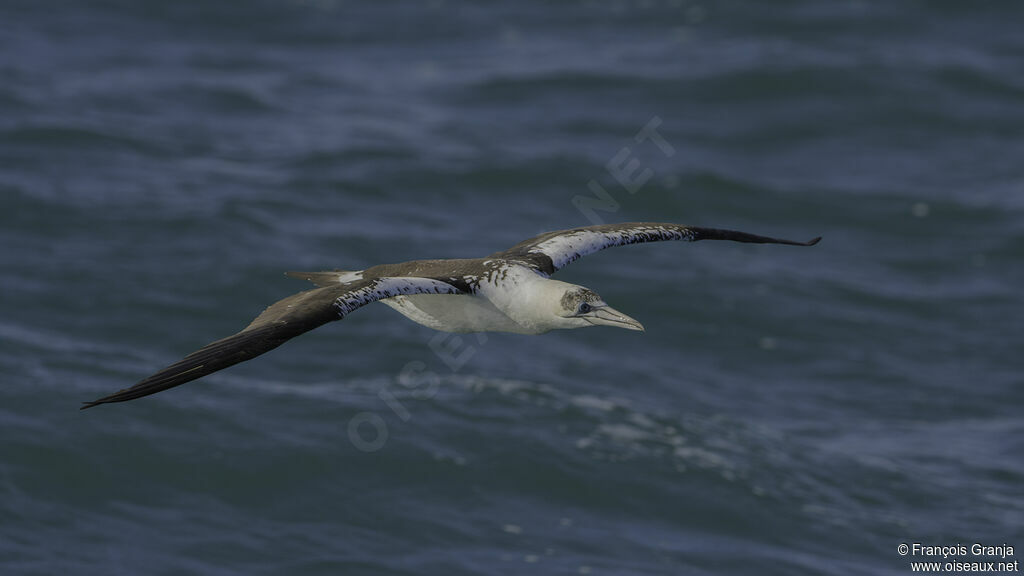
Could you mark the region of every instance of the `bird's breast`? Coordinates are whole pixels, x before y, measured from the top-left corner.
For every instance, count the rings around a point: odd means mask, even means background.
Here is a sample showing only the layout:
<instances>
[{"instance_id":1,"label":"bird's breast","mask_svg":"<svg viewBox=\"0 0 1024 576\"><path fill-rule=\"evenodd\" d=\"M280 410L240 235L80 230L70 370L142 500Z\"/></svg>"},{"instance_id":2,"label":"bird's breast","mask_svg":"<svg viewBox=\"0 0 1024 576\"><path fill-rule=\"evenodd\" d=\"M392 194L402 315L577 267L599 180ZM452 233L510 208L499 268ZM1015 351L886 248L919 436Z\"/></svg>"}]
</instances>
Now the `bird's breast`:
<instances>
[{"instance_id":1,"label":"bird's breast","mask_svg":"<svg viewBox=\"0 0 1024 576\"><path fill-rule=\"evenodd\" d=\"M459 333L494 331L520 333L535 333L516 322L498 308L486 297L478 295L410 295L380 300L412 321L436 330Z\"/></svg>"}]
</instances>

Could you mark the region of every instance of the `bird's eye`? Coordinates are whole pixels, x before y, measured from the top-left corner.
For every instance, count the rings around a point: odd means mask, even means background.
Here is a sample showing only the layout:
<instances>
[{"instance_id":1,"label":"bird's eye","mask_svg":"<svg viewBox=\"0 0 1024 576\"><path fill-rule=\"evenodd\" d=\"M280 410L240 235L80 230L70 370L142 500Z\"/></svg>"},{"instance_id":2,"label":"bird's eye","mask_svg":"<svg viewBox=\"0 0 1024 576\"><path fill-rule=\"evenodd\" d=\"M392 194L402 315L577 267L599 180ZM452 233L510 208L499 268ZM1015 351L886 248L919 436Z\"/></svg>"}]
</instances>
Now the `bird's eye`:
<instances>
[{"instance_id":1,"label":"bird's eye","mask_svg":"<svg viewBox=\"0 0 1024 576\"><path fill-rule=\"evenodd\" d=\"M593 309L590 304L586 302L582 302L578 305L577 312L579 314L583 314L587 313Z\"/></svg>"}]
</instances>

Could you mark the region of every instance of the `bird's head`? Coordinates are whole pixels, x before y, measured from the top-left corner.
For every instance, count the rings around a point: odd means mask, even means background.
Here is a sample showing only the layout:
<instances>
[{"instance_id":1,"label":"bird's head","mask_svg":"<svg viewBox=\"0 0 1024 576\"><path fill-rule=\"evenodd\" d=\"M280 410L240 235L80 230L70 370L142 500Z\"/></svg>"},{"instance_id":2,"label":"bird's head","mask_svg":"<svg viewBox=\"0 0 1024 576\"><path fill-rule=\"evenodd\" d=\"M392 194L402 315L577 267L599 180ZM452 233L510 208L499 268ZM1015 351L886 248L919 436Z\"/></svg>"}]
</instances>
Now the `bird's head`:
<instances>
[{"instance_id":1,"label":"bird's head","mask_svg":"<svg viewBox=\"0 0 1024 576\"><path fill-rule=\"evenodd\" d=\"M556 314L560 317L559 328L578 328L603 325L634 330L643 331L644 328L640 322L608 306L598 294L587 288L578 285L566 284L560 295Z\"/></svg>"}]
</instances>

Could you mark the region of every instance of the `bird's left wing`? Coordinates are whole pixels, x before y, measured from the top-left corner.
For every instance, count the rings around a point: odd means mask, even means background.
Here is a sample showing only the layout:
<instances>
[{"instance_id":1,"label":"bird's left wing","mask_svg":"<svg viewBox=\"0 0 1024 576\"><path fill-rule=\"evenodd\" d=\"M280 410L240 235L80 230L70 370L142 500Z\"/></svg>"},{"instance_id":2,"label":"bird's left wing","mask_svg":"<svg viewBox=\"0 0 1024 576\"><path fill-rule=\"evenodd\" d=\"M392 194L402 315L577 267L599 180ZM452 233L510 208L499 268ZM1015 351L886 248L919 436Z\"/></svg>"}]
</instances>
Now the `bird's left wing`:
<instances>
[{"instance_id":1,"label":"bird's left wing","mask_svg":"<svg viewBox=\"0 0 1024 576\"><path fill-rule=\"evenodd\" d=\"M810 246L819 242L820 236L804 243L800 242L757 235L731 230L687 226L669 223L645 222L624 223L592 226L545 233L521 242L507 250L493 254L489 257L522 260L528 262L538 271L549 275L582 257L609 247L648 242L673 240L694 241L709 239L754 243L770 243L803 246Z\"/></svg>"},{"instance_id":2,"label":"bird's left wing","mask_svg":"<svg viewBox=\"0 0 1024 576\"><path fill-rule=\"evenodd\" d=\"M102 404L131 400L159 392L199 378L270 351L292 338L332 321L339 320L358 308L381 299L410 294L460 294L462 290L443 281L427 278L404 277L400 278L380 278L312 289L285 298L268 307L243 330L235 334L208 344L177 362L142 380L131 387L83 405L82 409Z\"/></svg>"}]
</instances>

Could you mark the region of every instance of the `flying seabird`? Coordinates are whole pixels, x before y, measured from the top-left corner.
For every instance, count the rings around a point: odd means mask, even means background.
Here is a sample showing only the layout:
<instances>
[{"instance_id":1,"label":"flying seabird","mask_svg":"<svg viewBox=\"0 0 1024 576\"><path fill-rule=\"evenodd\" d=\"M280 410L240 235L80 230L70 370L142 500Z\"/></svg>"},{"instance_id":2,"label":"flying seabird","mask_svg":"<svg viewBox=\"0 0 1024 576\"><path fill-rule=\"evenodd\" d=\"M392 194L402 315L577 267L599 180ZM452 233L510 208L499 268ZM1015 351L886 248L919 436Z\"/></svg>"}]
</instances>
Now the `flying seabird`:
<instances>
[{"instance_id":1,"label":"flying seabird","mask_svg":"<svg viewBox=\"0 0 1024 576\"><path fill-rule=\"evenodd\" d=\"M592 226L544 233L484 258L419 260L374 266L361 271L287 272L288 276L307 280L319 287L286 297L268 307L240 332L209 344L130 387L83 405L82 409L102 404L131 400L169 389L263 354L297 336L332 321L339 320L363 306L379 300L420 325L447 332L472 332L495 331L528 334L601 325L643 331L640 322L610 307L597 293L585 287L551 279L551 275L579 258L613 246L668 240L698 241L707 239L808 246L816 244L821 238L798 242L721 229L684 226L670 223L635 222Z\"/></svg>"}]
</instances>

